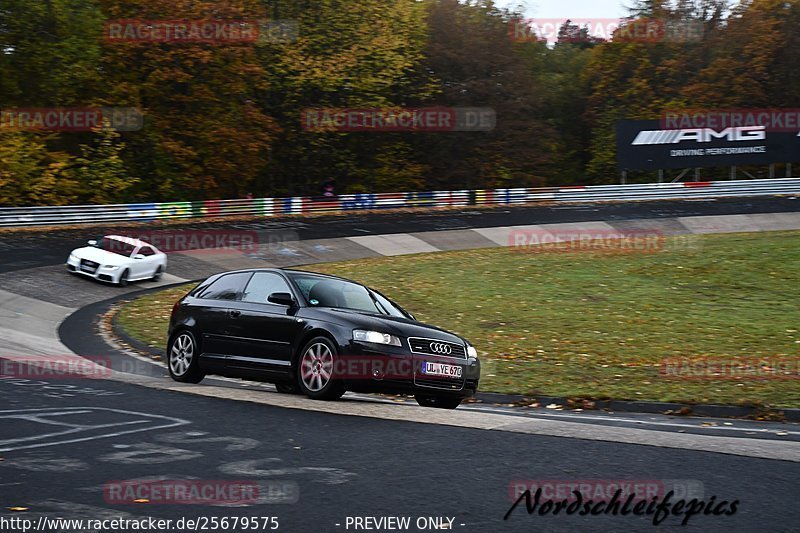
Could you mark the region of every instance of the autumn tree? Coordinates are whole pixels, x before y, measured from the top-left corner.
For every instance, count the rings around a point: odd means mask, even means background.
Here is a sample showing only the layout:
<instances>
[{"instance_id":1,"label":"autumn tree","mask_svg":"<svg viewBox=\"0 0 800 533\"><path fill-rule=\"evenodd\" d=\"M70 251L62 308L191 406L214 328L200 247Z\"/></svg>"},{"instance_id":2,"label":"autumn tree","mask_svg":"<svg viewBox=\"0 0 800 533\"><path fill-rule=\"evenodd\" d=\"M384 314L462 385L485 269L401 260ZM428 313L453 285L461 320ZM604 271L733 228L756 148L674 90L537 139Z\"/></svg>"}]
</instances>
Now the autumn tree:
<instances>
[{"instance_id":1,"label":"autumn tree","mask_svg":"<svg viewBox=\"0 0 800 533\"><path fill-rule=\"evenodd\" d=\"M338 192L507 187L616 182L614 125L620 119L657 118L666 110L745 107L799 107L800 4L794 0L742 0L729 11L726 0L632 0L629 16L609 41L598 40L573 22L563 23L554 46L541 41L515 42L508 25L522 14L499 8L490 0L63 0L4 0L0 6L0 109L43 107L127 107L140 109L145 119L140 131L25 132L0 125L0 204L168 200L317 194L323 181L336 180ZM300 123L304 110L324 108L419 108L423 107L490 108L496 112L496 127L490 132L371 132L311 131ZM107 36L107 24L121 19L241 21L267 31L256 42L205 42L117 41ZM632 29L654 19L667 29L663 39L641 40ZM631 178L650 181L653 176L642 173Z\"/></svg>"},{"instance_id":2,"label":"autumn tree","mask_svg":"<svg viewBox=\"0 0 800 533\"><path fill-rule=\"evenodd\" d=\"M513 187L544 184L546 170L551 162L555 144L555 133L541 117L545 114L542 91L531 71L530 66L518 52L509 34L509 24L514 15L495 8L492 2L461 3L456 0L438 0L427 3L430 11L428 22L430 29L424 69L436 81L438 92L424 103L452 107L484 107L493 109L497 115L494 131L417 134L412 141L423 162L431 169L428 181L430 188Z\"/></svg>"},{"instance_id":3,"label":"autumn tree","mask_svg":"<svg viewBox=\"0 0 800 533\"><path fill-rule=\"evenodd\" d=\"M684 98L698 105L720 108L800 107L800 73L796 67L800 62L800 34L797 30L800 20L800 2L779 0L745 0L736 6L727 20L725 30L716 34L713 40L708 65L700 70L692 83L687 84L683 91Z\"/></svg>"},{"instance_id":4,"label":"autumn tree","mask_svg":"<svg viewBox=\"0 0 800 533\"><path fill-rule=\"evenodd\" d=\"M148 192L152 197L189 199L244 196L250 189L257 175L268 166L270 148L280 126L256 103L257 92L268 83L253 42L218 39L213 42L162 42L146 41L118 42L106 39L103 45L102 68L107 77L108 88L106 101L115 105L139 107L144 114L144 130L126 137L129 150L125 159L136 168L141 181L140 189ZM227 2L183 0L102 0L105 16L111 21L123 19L156 20L175 20L256 21L262 14L261 4L255 0L240 0Z\"/></svg>"},{"instance_id":5,"label":"autumn tree","mask_svg":"<svg viewBox=\"0 0 800 533\"><path fill-rule=\"evenodd\" d=\"M6 129L0 129L0 205L13 206L46 205L57 205L68 204L77 200L74 184L66 175L65 170L69 163L68 154L48 150L46 135Z\"/></svg>"},{"instance_id":6,"label":"autumn tree","mask_svg":"<svg viewBox=\"0 0 800 533\"><path fill-rule=\"evenodd\" d=\"M690 9L686 2L679 3L676 10L668 0L641 0L635 4L626 23L617 30L612 41L595 47L583 75L590 88L585 115L586 121L591 130L590 153L587 171L591 183L606 183L616 181L615 123L623 119L658 119L665 111L678 109L694 104L686 101L684 89L691 84L696 75L705 65L707 48L719 31L719 13L706 1L696 9ZM696 22L704 29L695 35L680 35L676 39L667 32L661 39L653 40L630 38L637 33L627 27L654 19L659 20L669 28ZM644 181L651 181L653 176L643 174L638 177Z\"/></svg>"},{"instance_id":7,"label":"autumn tree","mask_svg":"<svg viewBox=\"0 0 800 533\"><path fill-rule=\"evenodd\" d=\"M311 2L276 0L265 3L270 19L295 21L299 27L299 39L290 43L266 43L259 48L260 61L269 74L270 84L260 91L258 102L281 124L282 129L274 151L274 167L261 174L262 189L287 194L315 194L320 182L333 178L343 189L352 183L373 191L376 186L373 170L384 167L386 158L393 152L404 153L407 149L394 145L397 135L362 133L312 132L301 127L301 116L304 110L324 108L372 108L403 107L425 98L430 90L418 73L428 32L425 7L422 3L405 0L364 0L357 2L326 0ZM405 178L394 187L412 186ZM415 166L409 161L405 173ZM386 184L382 176L379 183Z\"/></svg>"},{"instance_id":8,"label":"autumn tree","mask_svg":"<svg viewBox=\"0 0 800 533\"><path fill-rule=\"evenodd\" d=\"M125 147L124 142L120 142L120 134L111 128L107 126L95 129L95 137L90 144L80 146L81 152L79 157L74 158L72 165L65 174L66 178L74 183L75 195L80 203L90 204L116 203L125 201L129 196L129 189L136 185L139 180L130 176L121 154Z\"/></svg>"}]
</instances>

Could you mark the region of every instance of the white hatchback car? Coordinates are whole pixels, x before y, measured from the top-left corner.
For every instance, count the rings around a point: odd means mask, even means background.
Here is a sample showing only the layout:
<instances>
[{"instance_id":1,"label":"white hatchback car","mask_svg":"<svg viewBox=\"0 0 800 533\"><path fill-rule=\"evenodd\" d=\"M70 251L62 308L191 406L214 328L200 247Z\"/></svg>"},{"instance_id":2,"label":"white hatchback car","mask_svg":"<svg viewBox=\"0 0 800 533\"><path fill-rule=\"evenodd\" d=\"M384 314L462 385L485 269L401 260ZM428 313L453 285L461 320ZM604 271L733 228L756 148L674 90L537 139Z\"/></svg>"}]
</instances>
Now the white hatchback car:
<instances>
[{"instance_id":1,"label":"white hatchback car","mask_svg":"<svg viewBox=\"0 0 800 533\"><path fill-rule=\"evenodd\" d=\"M149 243L129 237L113 235L108 235L98 241L92 240L88 241L89 246L75 249L70 254L66 264L68 271L91 277L101 281L109 282L124 286L130 281L149 279L157 281L166 270L167 258L165 254Z\"/></svg>"}]
</instances>

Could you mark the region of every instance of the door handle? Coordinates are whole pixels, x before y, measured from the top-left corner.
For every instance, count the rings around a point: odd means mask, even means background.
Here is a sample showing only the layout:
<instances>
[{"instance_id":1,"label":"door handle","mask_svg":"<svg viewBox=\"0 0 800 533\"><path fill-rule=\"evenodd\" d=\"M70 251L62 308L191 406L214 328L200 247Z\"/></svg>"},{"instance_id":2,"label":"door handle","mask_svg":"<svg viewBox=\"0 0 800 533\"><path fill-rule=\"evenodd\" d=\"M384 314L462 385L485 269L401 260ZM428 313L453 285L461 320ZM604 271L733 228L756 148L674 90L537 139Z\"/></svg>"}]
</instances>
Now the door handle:
<instances>
[{"instance_id":1,"label":"door handle","mask_svg":"<svg viewBox=\"0 0 800 533\"><path fill-rule=\"evenodd\" d=\"M229 314L232 318L236 318L240 316L241 315L241 311L237 310L229 310Z\"/></svg>"}]
</instances>

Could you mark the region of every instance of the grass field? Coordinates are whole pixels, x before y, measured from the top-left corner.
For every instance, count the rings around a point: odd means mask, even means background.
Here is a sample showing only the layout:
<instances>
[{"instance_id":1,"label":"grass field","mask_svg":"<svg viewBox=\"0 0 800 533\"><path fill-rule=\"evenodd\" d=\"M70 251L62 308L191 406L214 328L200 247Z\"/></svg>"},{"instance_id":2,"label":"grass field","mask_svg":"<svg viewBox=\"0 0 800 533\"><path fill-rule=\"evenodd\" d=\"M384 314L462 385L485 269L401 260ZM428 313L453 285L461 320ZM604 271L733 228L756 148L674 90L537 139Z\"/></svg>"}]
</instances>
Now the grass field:
<instances>
[{"instance_id":1,"label":"grass field","mask_svg":"<svg viewBox=\"0 0 800 533\"><path fill-rule=\"evenodd\" d=\"M417 318L464 335L477 347L484 365L481 391L540 394L589 398L702 402L800 407L800 382L796 379L682 379L661 374L663 360L675 358L710 358L716 361L761 358L769 365L777 361L791 364L795 378L800 350L800 232L700 236L698 246L688 249L666 246L663 252L612 254L581 251L540 253L526 253L500 248L370 259L307 267L311 270L344 276L374 286L415 314ZM172 303L189 289L185 286L139 299L121 309L119 320L128 333L161 348Z\"/></svg>"}]
</instances>

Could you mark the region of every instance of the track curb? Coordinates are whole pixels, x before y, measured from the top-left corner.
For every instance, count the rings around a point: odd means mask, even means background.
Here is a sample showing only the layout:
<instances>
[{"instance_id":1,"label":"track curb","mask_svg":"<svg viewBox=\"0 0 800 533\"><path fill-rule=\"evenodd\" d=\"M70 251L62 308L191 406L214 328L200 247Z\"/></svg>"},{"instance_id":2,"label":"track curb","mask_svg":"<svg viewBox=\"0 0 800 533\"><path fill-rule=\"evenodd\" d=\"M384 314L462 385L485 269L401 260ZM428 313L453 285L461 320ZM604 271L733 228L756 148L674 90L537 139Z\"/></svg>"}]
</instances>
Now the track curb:
<instances>
[{"instance_id":1,"label":"track curb","mask_svg":"<svg viewBox=\"0 0 800 533\"><path fill-rule=\"evenodd\" d=\"M765 406L747 406L638 401L618 400L595 400L588 398L572 398L553 396L509 394L485 392L478 394L477 399L489 403L501 404L526 405L538 404L543 407L572 410L576 409L659 414L666 414L676 416L697 416L717 418L745 418L749 419L800 422L800 408L781 408Z\"/></svg>"}]
</instances>

